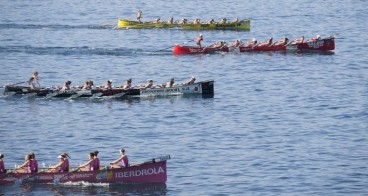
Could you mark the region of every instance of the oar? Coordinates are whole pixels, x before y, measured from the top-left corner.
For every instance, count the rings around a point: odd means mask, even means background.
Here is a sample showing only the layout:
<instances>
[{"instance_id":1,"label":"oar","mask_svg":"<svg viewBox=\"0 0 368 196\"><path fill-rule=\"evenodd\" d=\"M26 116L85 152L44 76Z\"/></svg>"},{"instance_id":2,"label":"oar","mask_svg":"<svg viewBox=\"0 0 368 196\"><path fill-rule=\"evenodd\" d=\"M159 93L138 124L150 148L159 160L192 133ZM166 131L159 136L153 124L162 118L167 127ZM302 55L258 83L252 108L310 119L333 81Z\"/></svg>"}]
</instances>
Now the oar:
<instances>
[{"instance_id":1,"label":"oar","mask_svg":"<svg viewBox=\"0 0 368 196\"><path fill-rule=\"evenodd\" d=\"M16 185L20 185L21 184L28 179L29 179L45 172L46 171L40 171L42 172L38 172L25 178L21 179L17 179L15 182Z\"/></svg>"},{"instance_id":2,"label":"oar","mask_svg":"<svg viewBox=\"0 0 368 196\"><path fill-rule=\"evenodd\" d=\"M58 177L59 178L55 178L53 181L55 185L61 184L60 183L60 179L64 178L65 177L70 174L77 172L81 169L80 168L76 168L76 169L70 172L65 172L67 173L63 175Z\"/></svg>"},{"instance_id":3,"label":"oar","mask_svg":"<svg viewBox=\"0 0 368 196\"><path fill-rule=\"evenodd\" d=\"M80 97L84 95L90 94L93 92L90 90L80 90L82 91L78 91L76 92L78 93L74 94L68 98L66 99L69 100L74 99Z\"/></svg>"},{"instance_id":4,"label":"oar","mask_svg":"<svg viewBox=\"0 0 368 196\"><path fill-rule=\"evenodd\" d=\"M8 86L12 86L24 83L27 83L27 81L23 82L20 82L8 85L5 85ZM5 87L6 86L2 86L0 88L5 88Z\"/></svg>"},{"instance_id":5,"label":"oar","mask_svg":"<svg viewBox=\"0 0 368 196\"><path fill-rule=\"evenodd\" d=\"M154 51L152 52L157 52L169 49L169 48L174 47L172 46L162 49ZM176 46L176 45L180 45L188 43L194 41L192 40L188 40L188 41L178 44L173 45Z\"/></svg>"},{"instance_id":6,"label":"oar","mask_svg":"<svg viewBox=\"0 0 368 196\"><path fill-rule=\"evenodd\" d=\"M23 81L25 82L19 82L11 85L16 85L24 83L27 83L27 81Z\"/></svg>"},{"instance_id":7,"label":"oar","mask_svg":"<svg viewBox=\"0 0 368 196\"><path fill-rule=\"evenodd\" d=\"M111 96L111 98L116 99L114 98L119 98L123 97L126 93L124 92L120 92L122 93L118 93L116 94Z\"/></svg>"},{"instance_id":8,"label":"oar","mask_svg":"<svg viewBox=\"0 0 368 196\"><path fill-rule=\"evenodd\" d=\"M38 94L36 93L28 93L22 96L24 97L21 97L25 99L29 98L33 98Z\"/></svg>"}]
</instances>

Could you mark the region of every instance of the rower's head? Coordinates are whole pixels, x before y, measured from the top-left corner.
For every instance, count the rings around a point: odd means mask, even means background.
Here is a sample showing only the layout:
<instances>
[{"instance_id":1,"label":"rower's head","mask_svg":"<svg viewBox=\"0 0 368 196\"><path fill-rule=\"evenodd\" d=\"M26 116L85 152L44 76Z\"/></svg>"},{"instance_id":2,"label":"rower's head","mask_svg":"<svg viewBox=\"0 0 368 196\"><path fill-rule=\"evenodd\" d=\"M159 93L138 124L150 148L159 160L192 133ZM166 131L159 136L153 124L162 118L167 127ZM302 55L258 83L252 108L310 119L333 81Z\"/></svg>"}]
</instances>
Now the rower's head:
<instances>
[{"instance_id":1,"label":"rower's head","mask_svg":"<svg viewBox=\"0 0 368 196\"><path fill-rule=\"evenodd\" d=\"M0 153L0 159L4 158L4 155Z\"/></svg>"},{"instance_id":2,"label":"rower's head","mask_svg":"<svg viewBox=\"0 0 368 196\"><path fill-rule=\"evenodd\" d=\"M319 39L321 38L320 35L317 35L316 38Z\"/></svg>"},{"instance_id":3,"label":"rower's head","mask_svg":"<svg viewBox=\"0 0 368 196\"><path fill-rule=\"evenodd\" d=\"M125 153L125 149L123 148L121 148L120 153L123 154Z\"/></svg>"},{"instance_id":4,"label":"rower's head","mask_svg":"<svg viewBox=\"0 0 368 196\"><path fill-rule=\"evenodd\" d=\"M89 154L89 158L92 159L94 158L94 152L90 152Z\"/></svg>"},{"instance_id":5,"label":"rower's head","mask_svg":"<svg viewBox=\"0 0 368 196\"><path fill-rule=\"evenodd\" d=\"M203 37L202 33L201 35L200 33L199 37Z\"/></svg>"},{"instance_id":6,"label":"rower's head","mask_svg":"<svg viewBox=\"0 0 368 196\"><path fill-rule=\"evenodd\" d=\"M34 72L33 73L34 76L38 76L38 72L36 71Z\"/></svg>"},{"instance_id":7,"label":"rower's head","mask_svg":"<svg viewBox=\"0 0 368 196\"><path fill-rule=\"evenodd\" d=\"M148 79L147 82L149 83L153 83L153 80L152 79Z\"/></svg>"},{"instance_id":8,"label":"rower's head","mask_svg":"<svg viewBox=\"0 0 368 196\"><path fill-rule=\"evenodd\" d=\"M99 150L98 152L97 150L93 152L95 157L97 157L99 152Z\"/></svg>"},{"instance_id":9,"label":"rower's head","mask_svg":"<svg viewBox=\"0 0 368 196\"><path fill-rule=\"evenodd\" d=\"M126 81L128 83L132 83L132 79L131 78Z\"/></svg>"},{"instance_id":10,"label":"rower's head","mask_svg":"<svg viewBox=\"0 0 368 196\"><path fill-rule=\"evenodd\" d=\"M174 78L172 78L171 77L170 82L174 82Z\"/></svg>"},{"instance_id":11,"label":"rower's head","mask_svg":"<svg viewBox=\"0 0 368 196\"><path fill-rule=\"evenodd\" d=\"M32 151L29 155L30 157L30 159L35 159L35 155Z\"/></svg>"}]
</instances>

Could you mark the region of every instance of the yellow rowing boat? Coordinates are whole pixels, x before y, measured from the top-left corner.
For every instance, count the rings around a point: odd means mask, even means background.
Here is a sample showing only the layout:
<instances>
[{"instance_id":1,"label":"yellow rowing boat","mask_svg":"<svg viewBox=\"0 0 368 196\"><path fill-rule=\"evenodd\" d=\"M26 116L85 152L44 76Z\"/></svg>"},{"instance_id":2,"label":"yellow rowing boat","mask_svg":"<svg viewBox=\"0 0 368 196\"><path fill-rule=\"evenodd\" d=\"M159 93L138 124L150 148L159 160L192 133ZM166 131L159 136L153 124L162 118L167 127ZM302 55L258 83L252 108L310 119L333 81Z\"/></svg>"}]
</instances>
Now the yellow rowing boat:
<instances>
[{"instance_id":1,"label":"yellow rowing boat","mask_svg":"<svg viewBox=\"0 0 368 196\"><path fill-rule=\"evenodd\" d=\"M117 24L117 28L120 29L126 28L139 29L160 28L177 28L191 30L228 30L249 31L250 29L250 20L242 20L234 22L220 23L180 23L174 22L176 23L164 22L142 22L120 19L119 19Z\"/></svg>"}]
</instances>

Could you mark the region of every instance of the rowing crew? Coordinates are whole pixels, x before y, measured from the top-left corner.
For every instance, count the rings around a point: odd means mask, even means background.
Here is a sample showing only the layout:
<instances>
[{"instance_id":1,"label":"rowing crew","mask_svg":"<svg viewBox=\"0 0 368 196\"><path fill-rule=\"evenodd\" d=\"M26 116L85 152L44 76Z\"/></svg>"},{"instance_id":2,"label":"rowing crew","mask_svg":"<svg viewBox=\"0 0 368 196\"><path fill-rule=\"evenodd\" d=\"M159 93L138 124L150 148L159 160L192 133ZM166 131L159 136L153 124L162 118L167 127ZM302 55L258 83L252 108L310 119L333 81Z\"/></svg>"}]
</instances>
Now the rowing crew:
<instances>
[{"instance_id":1,"label":"rowing crew","mask_svg":"<svg viewBox=\"0 0 368 196\"><path fill-rule=\"evenodd\" d=\"M211 45L206 47L207 48L216 48L220 47L221 48L226 46L226 47L230 48L245 47L266 46L286 46L290 44L294 44L295 45L304 43L304 36L302 36L290 42L289 41L288 37L287 39L286 37L276 42L273 42L273 37L271 37L265 41L257 44L257 40L254 38L250 41L244 43L240 40L239 39L232 42L227 43L223 41L217 42ZM202 48L201 43L203 40L203 36L201 33L195 40L195 42L199 48ZM310 41L314 42L320 40L321 40L320 34L315 37L313 37L307 40L307 42ZM331 36L332 39L335 36Z\"/></svg>"},{"instance_id":2,"label":"rowing crew","mask_svg":"<svg viewBox=\"0 0 368 196\"><path fill-rule=\"evenodd\" d=\"M222 18L219 23L214 21L216 20L212 19L206 23L209 24L226 24L228 22L227 18ZM138 22L141 23L143 22L141 20L142 16L142 12L140 9L137 13L137 17L136 17ZM188 24L188 21L185 17L178 22L180 24ZM152 23L156 24L161 23L160 20L160 18L157 18L153 20ZM169 24L174 24L174 20L172 16L166 23ZM201 20L197 18L197 19L194 20L192 24L201 24ZM235 23L235 24L239 22L239 19L237 18L231 23Z\"/></svg>"},{"instance_id":3,"label":"rowing crew","mask_svg":"<svg viewBox=\"0 0 368 196\"><path fill-rule=\"evenodd\" d=\"M21 165L17 167L12 171L15 173L38 173L38 163L33 152L25 156L25 162ZM94 151L89 153L89 160L85 163L78 166L76 170L83 171L95 171L100 169L100 161L98 157L98 151ZM61 160L56 165L50 166L45 172L69 172L69 162L70 156L66 153L61 153L57 158ZM111 162L109 166L111 168L123 168L129 166L129 162L128 158L125 154L125 149L123 147L119 152L120 154L119 158ZM6 173L5 165L3 160L4 156L3 154L0 154L0 173Z\"/></svg>"},{"instance_id":4,"label":"rowing crew","mask_svg":"<svg viewBox=\"0 0 368 196\"><path fill-rule=\"evenodd\" d=\"M107 80L106 83L101 86L99 86L95 87L93 81L89 80L88 80L81 86L77 86L72 89L71 83L73 82L69 81L64 82L63 86L58 90L61 92L67 92L71 90L91 90L94 88L101 88L106 90L110 90L113 89L112 82L111 80ZM39 82L38 72L33 72L31 77L29 81L28 80L29 86L32 90L33 90L40 87ZM120 88L124 90L128 90L134 87L132 85L132 80L131 78L127 80L126 80L125 84L121 85L116 88ZM153 81L154 80L151 79L147 80L147 83L140 85L135 86L140 89L146 89L153 88ZM173 87L174 83L174 78L171 78L166 84L158 85L158 87L162 88L169 87ZM195 76L192 76L185 84L189 85L194 84L195 80ZM36 87L35 82L37 82L38 86L39 87Z\"/></svg>"}]
</instances>

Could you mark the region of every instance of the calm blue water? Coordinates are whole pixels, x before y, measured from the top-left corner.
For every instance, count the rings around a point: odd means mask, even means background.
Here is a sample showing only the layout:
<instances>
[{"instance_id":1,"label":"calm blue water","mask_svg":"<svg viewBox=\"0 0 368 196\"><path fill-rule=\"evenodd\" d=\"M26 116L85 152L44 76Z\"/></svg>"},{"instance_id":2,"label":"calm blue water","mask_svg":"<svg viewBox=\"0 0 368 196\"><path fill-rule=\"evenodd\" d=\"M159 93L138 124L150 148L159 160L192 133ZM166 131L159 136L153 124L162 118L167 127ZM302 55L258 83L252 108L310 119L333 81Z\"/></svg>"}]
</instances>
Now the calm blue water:
<instances>
[{"instance_id":1,"label":"calm blue water","mask_svg":"<svg viewBox=\"0 0 368 196\"><path fill-rule=\"evenodd\" d=\"M43 86L60 85L70 79L74 85L80 85L86 80L92 80L98 85L109 79L116 85L122 84L127 78L133 78L133 84L144 83L146 79L154 79L156 83L162 83L174 76L179 83L194 75L198 80L215 79L215 98L188 97L124 100L77 100L73 101L12 98L1 97L0 102L0 153L5 154L6 167L10 168L22 163L24 154L34 151L39 161L47 165L57 163L57 155L64 151L70 153L72 165L85 162L89 151L99 149L102 165L106 165L118 156L118 150L124 146L131 162L138 162L161 155L169 154L173 157L168 163L168 182L164 185L94 186L86 185L59 186L45 185L28 185L0 188L0 194L55 195L94 195L98 194L157 195L366 195L368 182L368 58L366 46L367 34L367 1L317 1L295 0L265 1L217 0L200 2L191 0L185 1L74 1L59 0L53 1L20 1L2 0L0 4L0 85L25 81L33 71L38 70ZM273 36L277 40L286 36L292 39L303 35L309 38L318 34L324 37L334 34L336 38L336 49L333 54L325 55L320 54L270 53L242 54L237 53L191 56L173 56L169 47L195 38L200 32L204 35L204 46L218 40L231 41L237 39L248 40L254 37L261 41ZM166 20L170 17L207 20L224 18L251 18L251 32L220 31L146 30L117 30L112 28L119 18L134 18L138 9L143 10L143 20L152 20L157 17Z\"/></svg>"}]
</instances>

